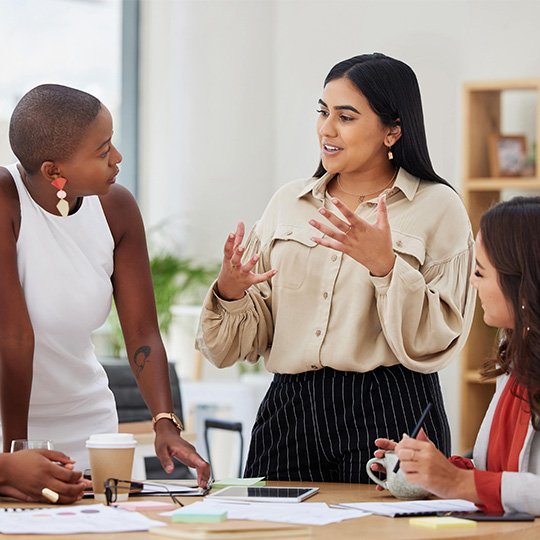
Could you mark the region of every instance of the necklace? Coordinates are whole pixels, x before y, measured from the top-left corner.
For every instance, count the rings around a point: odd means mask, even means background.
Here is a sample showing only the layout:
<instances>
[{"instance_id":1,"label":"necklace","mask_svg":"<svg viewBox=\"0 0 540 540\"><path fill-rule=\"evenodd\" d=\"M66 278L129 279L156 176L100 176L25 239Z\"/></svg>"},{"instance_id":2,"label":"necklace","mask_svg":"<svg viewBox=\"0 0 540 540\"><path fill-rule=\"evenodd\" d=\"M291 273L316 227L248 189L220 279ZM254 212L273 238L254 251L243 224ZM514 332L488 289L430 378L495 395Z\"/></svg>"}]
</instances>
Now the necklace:
<instances>
[{"instance_id":1,"label":"necklace","mask_svg":"<svg viewBox=\"0 0 540 540\"><path fill-rule=\"evenodd\" d=\"M354 196L358 198L358 202L361 203L365 200L365 198L370 196L375 195L387 189L394 181L397 176L398 168L396 168L394 173L392 177L388 183L382 188L372 193L360 194L353 193L344 189L340 181L339 175L337 175L337 183L340 190L344 193Z\"/></svg>"}]
</instances>

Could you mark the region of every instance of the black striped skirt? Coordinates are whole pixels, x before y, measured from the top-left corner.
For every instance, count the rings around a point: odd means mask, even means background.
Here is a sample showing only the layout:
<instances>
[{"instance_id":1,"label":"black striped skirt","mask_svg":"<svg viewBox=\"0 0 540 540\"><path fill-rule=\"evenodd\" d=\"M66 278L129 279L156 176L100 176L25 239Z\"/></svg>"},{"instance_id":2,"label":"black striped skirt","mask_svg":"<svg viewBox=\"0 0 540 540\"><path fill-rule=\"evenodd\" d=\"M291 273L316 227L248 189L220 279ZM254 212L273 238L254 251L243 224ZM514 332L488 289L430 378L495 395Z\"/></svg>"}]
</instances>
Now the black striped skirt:
<instances>
[{"instance_id":1,"label":"black striped skirt","mask_svg":"<svg viewBox=\"0 0 540 540\"><path fill-rule=\"evenodd\" d=\"M338 371L330 368L298 374L276 374L260 406L254 426L244 477L262 477L271 480L326 482L370 483L365 467L376 448L374 442L376 438L382 437L399 441L404 433L411 433L424 408L431 401L432 406L423 426L428 436L445 455L450 456L450 431L444 407L438 374L421 374L398 365L380 368L364 373Z\"/></svg>"}]
</instances>

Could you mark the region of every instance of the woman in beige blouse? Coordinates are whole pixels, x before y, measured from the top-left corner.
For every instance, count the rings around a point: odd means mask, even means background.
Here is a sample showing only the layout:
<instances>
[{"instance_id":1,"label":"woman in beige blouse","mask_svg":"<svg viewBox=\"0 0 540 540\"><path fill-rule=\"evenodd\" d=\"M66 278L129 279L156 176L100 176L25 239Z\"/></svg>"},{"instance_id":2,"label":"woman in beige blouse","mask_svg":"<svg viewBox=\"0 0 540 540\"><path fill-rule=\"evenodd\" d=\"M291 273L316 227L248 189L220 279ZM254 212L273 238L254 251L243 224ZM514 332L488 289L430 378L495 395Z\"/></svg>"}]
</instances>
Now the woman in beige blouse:
<instances>
[{"instance_id":1,"label":"woman in beige blouse","mask_svg":"<svg viewBox=\"0 0 540 540\"><path fill-rule=\"evenodd\" d=\"M317 128L322 159L314 177L289 183L277 192L244 243L244 227L242 222L226 241L221 272L205 300L197 343L200 352L218 367L228 367L239 361L256 362L260 356L275 377L260 407L253 430L245 475L279 480L369 482L364 470L378 436L398 440L403 432L410 432L428 401L434 404L424 425L431 440L448 456L450 449L450 435L437 373L457 356L467 338L475 297L468 281L473 265L473 240L468 217L459 196L432 168L427 148L419 88L414 72L404 63L378 53L354 57L337 64L327 76L319 104Z\"/></svg>"}]
</instances>

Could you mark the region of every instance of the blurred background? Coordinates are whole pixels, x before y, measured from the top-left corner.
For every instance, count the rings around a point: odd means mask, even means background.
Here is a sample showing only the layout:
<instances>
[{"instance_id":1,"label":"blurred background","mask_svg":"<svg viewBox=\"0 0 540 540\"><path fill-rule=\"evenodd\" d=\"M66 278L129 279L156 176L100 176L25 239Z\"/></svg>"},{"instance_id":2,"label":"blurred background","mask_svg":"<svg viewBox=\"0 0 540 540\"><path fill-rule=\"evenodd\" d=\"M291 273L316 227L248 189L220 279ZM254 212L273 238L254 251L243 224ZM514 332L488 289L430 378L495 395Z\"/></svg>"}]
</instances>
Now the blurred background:
<instances>
[{"instance_id":1,"label":"blurred background","mask_svg":"<svg viewBox=\"0 0 540 540\"><path fill-rule=\"evenodd\" d=\"M247 440L257 405L270 379L263 369L247 370L236 367L218 372L193 352L193 337L203 293L216 274L226 235L241 218L250 229L275 190L288 181L311 176L317 166L316 109L325 75L336 62L361 53L382 52L408 63L416 73L421 87L430 154L436 171L460 190L462 175L462 84L467 81L540 77L540 3L536 0L103 0L0 0L0 156L2 165L14 161L8 145L7 128L12 109L23 94L40 83L53 82L76 87L94 94L109 108L115 120L115 142L124 156L119 180L136 195L144 217L156 275L168 276L156 291L163 319L167 350L179 373L186 420L199 438L203 419L210 416L242 421ZM537 135L537 95L527 91L518 97L508 94L503 123L506 133L526 134L527 152L532 154ZM459 446L460 363L456 361L441 374L456 450ZM96 347L104 357L123 355L113 320L96 335ZM220 455L223 476L234 473L236 456Z\"/></svg>"}]
</instances>

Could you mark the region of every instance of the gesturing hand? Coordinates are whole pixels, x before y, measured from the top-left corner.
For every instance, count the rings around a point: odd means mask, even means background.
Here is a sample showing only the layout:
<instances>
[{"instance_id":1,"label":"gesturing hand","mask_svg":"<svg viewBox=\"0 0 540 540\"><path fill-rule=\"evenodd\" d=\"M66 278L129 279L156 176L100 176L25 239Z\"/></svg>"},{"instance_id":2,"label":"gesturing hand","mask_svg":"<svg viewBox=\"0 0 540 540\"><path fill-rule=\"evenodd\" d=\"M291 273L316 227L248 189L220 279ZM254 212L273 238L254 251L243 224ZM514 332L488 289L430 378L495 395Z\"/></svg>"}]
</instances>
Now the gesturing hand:
<instances>
[{"instance_id":1,"label":"gesturing hand","mask_svg":"<svg viewBox=\"0 0 540 540\"><path fill-rule=\"evenodd\" d=\"M377 216L375 224L371 225L358 216L336 197L331 200L348 221L344 221L325 208L320 208L319 213L329 220L334 227L312 220L308 221L311 225L324 233L325 238L313 237L313 241L320 245L345 253L368 269L372 275L381 277L386 275L393 269L395 257L392 247L391 229L388 220L385 194L379 198L377 209Z\"/></svg>"},{"instance_id":2,"label":"gesturing hand","mask_svg":"<svg viewBox=\"0 0 540 540\"><path fill-rule=\"evenodd\" d=\"M218 294L225 300L236 300L242 298L248 288L252 285L266 281L276 274L277 270L273 269L261 274L251 272L260 258L260 254L256 254L243 264L241 260L246 248L242 244L245 232L245 227L243 222L239 222L235 233L230 233L225 244L224 251L224 256L217 282Z\"/></svg>"}]
</instances>

